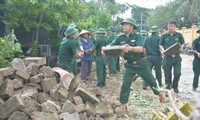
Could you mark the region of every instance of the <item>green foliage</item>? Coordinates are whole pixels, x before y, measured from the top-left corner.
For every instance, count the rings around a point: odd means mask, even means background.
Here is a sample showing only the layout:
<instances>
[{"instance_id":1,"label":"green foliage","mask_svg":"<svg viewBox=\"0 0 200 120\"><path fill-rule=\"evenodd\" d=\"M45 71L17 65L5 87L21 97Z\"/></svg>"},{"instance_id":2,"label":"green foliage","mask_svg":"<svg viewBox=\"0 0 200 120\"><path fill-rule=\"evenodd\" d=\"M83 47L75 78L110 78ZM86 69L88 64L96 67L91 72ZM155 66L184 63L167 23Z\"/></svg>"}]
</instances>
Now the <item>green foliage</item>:
<instances>
[{"instance_id":1,"label":"green foliage","mask_svg":"<svg viewBox=\"0 0 200 120\"><path fill-rule=\"evenodd\" d=\"M39 57L40 55L40 48L38 43L35 39L35 41L33 41L32 45L28 51L27 50L27 55L33 57Z\"/></svg>"},{"instance_id":2,"label":"green foliage","mask_svg":"<svg viewBox=\"0 0 200 120\"><path fill-rule=\"evenodd\" d=\"M11 61L12 61L15 56L15 54L16 54L20 55L22 52L21 48L21 44L19 43L15 43L15 44L13 43L17 40L15 38L14 41L10 41L9 42L8 37L0 37L0 68L3 68L9 66Z\"/></svg>"},{"instance_id":3,"label":"green foliage","mask_svg":"<svg viewBox=\"0 0 200 120\"><path fill-rule=\"evenodd\" d=\"M160 27L160 28L164 28L167 29L167 22L171 19L175 19L177 23L177 27L179 28L184 27L190 27L194 24L196 24L197 26L198 20L198 16L200 16L200 11L199 13L200 7L198 6L200 3L200 1L198 0L175 0L171 2L170 3L165 5L166 6L161 6L157 8L153 11L151 15L148 19L147 25L148 27L149 28L154 25L156 25Z\"/></svg>"}]
</instances>

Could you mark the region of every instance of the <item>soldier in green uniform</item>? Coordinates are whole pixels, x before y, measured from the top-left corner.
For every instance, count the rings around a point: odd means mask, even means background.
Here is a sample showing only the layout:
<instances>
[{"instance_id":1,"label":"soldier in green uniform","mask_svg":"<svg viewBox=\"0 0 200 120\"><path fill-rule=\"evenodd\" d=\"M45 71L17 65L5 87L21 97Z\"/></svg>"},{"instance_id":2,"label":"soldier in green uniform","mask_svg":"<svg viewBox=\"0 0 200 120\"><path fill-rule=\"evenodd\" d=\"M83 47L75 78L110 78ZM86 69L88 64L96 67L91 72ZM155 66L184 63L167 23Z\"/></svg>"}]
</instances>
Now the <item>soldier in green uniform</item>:
<instances>
[{"instance_id":1,"label":"soldier in green uniform","mask_svg":"<svg viewBox=\"0 0 200 120\"><path fill-rule=\"evenodd\" d=\"M152 26L151 31L150 29L151 35L151 36L146 38L145 41L144 45L145 51L146 56L147 54L147 58L148 64L150 69L152 70L153 67L155 67L156 77L157 81L158 79L159 86L162 86L162 78L161 67L162 57L160 52L159 45L161 37L159 35L158 37L159 31L159 30L157 26ZM145 82L142 84L144 85L143 88L144 90L144 86L145 86L149 85Z\"/></svg>"},{"instance_id":2,"label":"soldier in green uniform","mask_svg":"<svg viewBox=\"0 0 200 120\"><path fill-rule=\"evenodd\" d=\"M171 89L171 87L173 88L175 93L179 93L178 87L178 83L181 75L181 63L182 59L180 55L180 52L177 52L177 53L172 55L168 55L164 56L163 65L164 72L165 76L165 82L167 86L167 89ZM160 49L162 54L163 54L165 49L169 48L171 46L176 43L179 43L181 46L180 51L183 49L184 45L184 40L183 35L175 31L176 26L176 22L174 20L170 20L168 24L168 32L162 35L160 43ZM172 80L172 68L174 68L174 77L172 82ZM166 94L166 98L168 96L167 92Z\"/></svg>"},{"instance_id":3,"label":"soldier in green uniform","mask_svg":"<svg viewBox=\"0 0 200 120\"><path fill-rule=\"evenodd\" d=\"M193 80L193 89L191 89L195 92L197 87L198 87L199 80L200 70L200 36L194 40L192 46L194 55L193 64L194 77ZM200 35L200 26L198 26L197 34L198 32Z\"/></svg>"},{"instance_id":4,"label":"soldier in green uniform","mask_svg":"<svg viewBox=\"0 0 200 120\"><path fill-rule=\"evenodd\" d=\"M74 75L77 75L78 74L78 70L77 72L78 68L77 63L78 65L77 60L78 59L73 59L73 63L72 61L73 65L73 71ZM80 50L80 51L84 51L83 48L83 47L80 41L79 34L79 30L77 33L77 37L78 36L76 41L79 47L78 46L77 51ZM75 23L72 23L67 27L71 28L70 27L78 29L76 28L78 28Z\"/></svg>"},{"instance_id":5,"label":"soldier in green uniform","mask_svg":"<svg viewBox=\"0 0 200 120\"><path fill-rule=\"evenodd\" d=\"M77 34L78 30L77 29L72 27L68 27L66 31L66 36L62 41L60 45L59 51L58 53L58 57L57 66L69 72L74 74L74 75L77 73L74 73L74 64L73 64L76 58L80 58L83 57L83 53L77 53L77 48L79 45L77 41Z\"/></svg>"},{"instance_id":6,"label":"soldier in green uniform","mask_svg":"<svg viewBox=\"0 0 200 120\"><path fill-rule=\"evenodd\" d=\"M94 44L95 44L95 40L94 35L95 30L93 28L89 28L88 30L90 33L89 34L89 38L93 43Z\"/></svg>"},{"instance_id":7,"label":"soldier in green uniform","mask_svg":"<svg viewBox=\"0 0 200 120\"><path fill-rule=\"evenodd\" d=\"M132 78L137 74L143 78L153 90L154 94L159 95L159 98L162 103L164 99L163 96L156 90L152 88L157 88L157 86L156 81L151 72L148 66L148 65L147 61L143 52L142 36L134 32L135 29L137 28L134 19L130 18L128 18L121 22L121 23L123 26L123 30L124 34L120 35L115 41L110 44L111 46L116 45L124 45L128 46L123 50L125 52L124 59L128 61L127 62L125 65L125 69L122 86L121 85L120 97L121 109L125 112L127 111L127 107L126 104L128 101L129 96L130 92L130 87L132 82Z\"/></svg>"},{"instance_id":8,"label":"soldier in green uniform","mask_svg":"<svg viewBox=\"0 0 200 120\"><path fill-rule=\"evenodd\" d=\"M96 51L96 66L97 80L98 84L97 82L97 87L101 87L106 86L106 82L105 84L106 78L106 61L104 57L102 55L102 47L107 45L107 39L105 35L106 35L106 33L105 29L101 28L99 28L96 33L97 35L98 33L98 38L95 44L94 48Z\"/></svg>"},{"instance_id":9,"label":"soldier in green uniform","mask_svg":"<svg viewBox=\"0 0 200 120\"><path fill-rule=\"evenodd\" d=\"M116 74L116 59L118 58L112 57L110 58L108 58L108 63L109 73L112 74ZM112 26L111 25L108 29L109 34L108 39L108 44L112 43L114 41L116 41L114 40L118 37L115 35L115 28Z\"/></svg>"},{"instance_id":10,"label":"soldier in green uniform","mask_svg":"<svg viewBox=\"0 0 200 120\"><path fill-rule=\"evenodd\" d=\"M141 29L140 34L142 37L143 45L147 36L147 31L146 30L142 30Z\"/></svg>"}]
</instances>

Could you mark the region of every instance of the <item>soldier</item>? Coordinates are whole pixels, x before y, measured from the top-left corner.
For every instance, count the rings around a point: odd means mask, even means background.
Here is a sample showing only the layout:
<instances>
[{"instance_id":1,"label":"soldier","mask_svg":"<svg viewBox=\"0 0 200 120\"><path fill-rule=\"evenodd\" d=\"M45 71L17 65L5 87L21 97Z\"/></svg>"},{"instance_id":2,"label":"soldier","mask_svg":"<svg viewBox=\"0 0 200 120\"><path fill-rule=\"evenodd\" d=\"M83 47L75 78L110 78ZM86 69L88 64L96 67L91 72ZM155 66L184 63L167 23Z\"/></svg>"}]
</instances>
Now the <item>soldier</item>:
<instances>
[{"instance_id":1,"label":"soldier","mask_svg":"<svg viewBox=\"0 0 200 120\"><path fill-rule=\"evenodd\" d=\"M143 78L153 90L154 94L159 95L160 102L163 102L164 98L158 91L153 88L157 88L157 86L156 81L151 72L148 66L147 61L143 52L142 36L133 31L137 29L136 25L135 20L131 18L128 18L121 22L121 23L123 26L123 30L124 34L120 35L116 40L110 44L111 46L116 45L124 45L128 46L123 50L125 52L124 59L128 61L127 62L125 65L125 69L122 86L121 85L120 98L121 108L125 113L127 110L127 108L126 103L128 102L128 98L130 93L130 87L132 82L132 78L137 74Z\"/></svg>"},{"instance_id":2,"label":"soldier","mask_svg":"<svg viewBox=\"0 0 200 120\"><path fill-rule=\"evenodd\" d=\"M70 27L68 28L67 28L66 32L66 36L62 41L60 45L59 51L58 53L58 57L57 66L69 72L74 74L74 75L77 73L74 73L74 68L75 70L73 63L74 62L76 58L80 58L83 57L83 53L78 53L77 50L76 50L79 45L77 41L77 34L78 30L76 28Z\"/></svg>"},{"instance_id":3,"label":"soldier","mask_svg":"<svg viewBox=\"0 0 200 120\"><path fill-rule=\"evenodd\" d=\"M107 45L107 39L105 35L106 35L106 33L105 29L101 28L99 28L96 33L97 35L98 33L98 38L94 46L94 48L96 51L96 66L97 80L98 84L97 82L97 87L101 87L106 86L106 82L105 84L106 78L106 63L105 59L102 55L102 47Z\"/></svg>"},{"instance_id":4,"label":"soldier","mask_svg":"<svg viewBox=\"0 0 200 120\"><path fill-rule=\"evenodd\" d=\"M150 70L152 70L153 67L155 67L156 77L157 81L158 79L159 86L162 86L162 78L161 67L162 57L159 49L159 45L161 37L157 35L159 35L159 30L157 26L152 26L151 31L150 29L151 35L151 36L146 38L145 40L144 47L146 49L144 49L147 56L147 59ZM147 84L148 83L145 83L144 81L143 86L144 84L143 89L146 88Z\"/></svg>"},{"instance_id":5,"label":"soldier","mask_svg":"<svg viewBox=\"0 0 200 120\"><path fill-rule=\"evenodd\" d=\"M140 33L141 37L142 35L143 45L144 43L144 42L147 36L147 31L145 30L141 30Z\"/></svg>"},{"instance_id":6,"label":"soldier","mask_svg":"<svg viewBox=\"0 0 200 120\"><path fill-rule=\"evenodd\" d=\"M95 43L94 34L95 30L92 28L90 28L88 29L89 33L89 40L90 38L94 45Z\"/></svg>"},{"instance_id":7,"label":"soldier","mask_svg":"<svg viewBox=\"0 0 200 120\"><path fill-rule=\"evenodd\" d=\"M168 55L164 56L163 65L164 72L165 76L165 82L167 86L167 89L171 89L171 87L173 88L175 93L179 93L178 87L178 83L181 75L181 63L182 59L180 55L180 51L183 49L184 45L184 40L183 35L175 31L176 26L176 22L174 20L170 20L168 23L168 32L162 35L160 43L160 49L162 54L163 54L165 49L169 48L171 46L176 43L178 43L182 46L181 47L178 53L172 55ZM172 66L174 69L174 78L172 83L172 81ZM166 98L168 96L167 92L166 94Z\"/></svg>"},{"instance_id":8,"label":"soldier","mask_svg":"<svg viewBox=\"0 0 200 120\"><path fill-rule=\"evenodd\" d=\"M109 58L108 59L108 63L109 73L112 74L116 74L116 62L117 58L113 57ZM112 26L111 25L108 29L109 35L108 40L108 44L109 44L116 40L117 36L115 34L115 28Z\"/></svg>"},{"instance_id":9,"label":"soldier","mask_svg":"<svg viewBox=\"0 0 200 120\"><path fill-rule=\"evenodd\" d=\"M200 36L194 40L192 46L194 55L193 64L194 77L193 80L193 87L192 91L194 91L195 92L197 87L198 87L199 80L200 70L200 66L199 68L200 64ZM198 32L200 35L200 26L198 26L197 34Z\"/></svg>"}]
</instances>

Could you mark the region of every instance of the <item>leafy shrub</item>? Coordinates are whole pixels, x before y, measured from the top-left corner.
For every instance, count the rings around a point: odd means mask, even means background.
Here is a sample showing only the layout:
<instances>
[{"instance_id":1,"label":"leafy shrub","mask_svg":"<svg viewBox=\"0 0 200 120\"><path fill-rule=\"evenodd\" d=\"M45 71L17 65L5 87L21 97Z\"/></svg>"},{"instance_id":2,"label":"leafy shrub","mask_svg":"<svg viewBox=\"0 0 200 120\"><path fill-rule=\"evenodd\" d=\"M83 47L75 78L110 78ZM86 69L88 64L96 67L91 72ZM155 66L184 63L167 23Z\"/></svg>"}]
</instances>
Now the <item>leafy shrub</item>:
<instances>
[{"instance_id":1,"label":"leafy shrub","mask_svg":"<svg viewBox=\"0 0 200 120\"><path fill-rule=\"evenodd\" d=\"M9 37L0 37L0 68L6 67L9 66L11 61L12 61L16 54L18 55L18 58L22 53L21 44L15 41L17 41L15 38L13 41L9 41L8 38Z\"/></svg>"}]
</instances>

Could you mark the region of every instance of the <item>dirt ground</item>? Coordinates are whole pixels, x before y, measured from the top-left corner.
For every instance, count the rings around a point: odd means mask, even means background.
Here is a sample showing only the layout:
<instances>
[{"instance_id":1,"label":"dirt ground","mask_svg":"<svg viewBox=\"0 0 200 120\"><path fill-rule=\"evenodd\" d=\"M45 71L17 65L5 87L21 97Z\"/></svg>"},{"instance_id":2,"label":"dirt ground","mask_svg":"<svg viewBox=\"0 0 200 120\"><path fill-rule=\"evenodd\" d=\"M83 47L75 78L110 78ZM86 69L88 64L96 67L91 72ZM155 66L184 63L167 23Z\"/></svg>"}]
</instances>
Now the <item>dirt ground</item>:
<instances>
[{"instance_id":1,"label":"dirt ground","mask_svg":"<svg viewBox=\"0 0 200 120\"><path fill-rule=\"evenodd\" d=\"M139 78L134 82L132 84L132 89L130 93L128 104L129 118L131 120L151 120L153 115L153 110L158 111L160 111L164 109L163 105L166 106L170 106L169 103L168 98L166 98L166 102L162 104L158 101L158 97L154 95L150 88L146 89L148 90L143 90L142 87L142 82L141 78ZM186 102L190 103L192 107L194 107L197 99L198 99L200 94L200 90L197 89L197 92L192 92L192 82L193 78L192 63L193 56L183 55L182 56L182 75L179 84L179 89L180 93L175 95L178 100L182 102ZM123 75L124 69L123 65L120 72L117 75L113 76L109 76L107 75L106 83L106 87L103 87L102 89L103 97L102 95L103 100L109 101L116 104L119 104L119 94ZM95 63L94 61L93 65L91 77L93 79L84 85L90 89L96 87L96 80ZM164 74L163 76L163 85L164 83ZM108 70L107 73L109 73Z\"/></svg>"}]
</instances>

